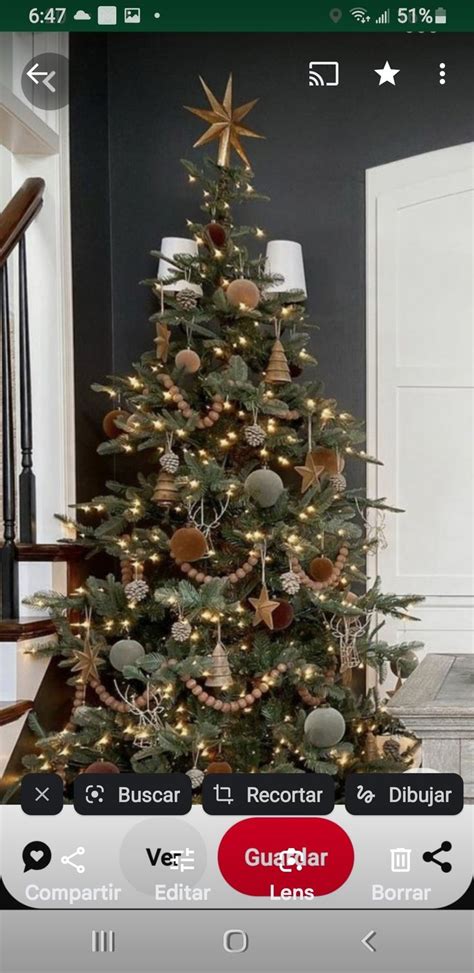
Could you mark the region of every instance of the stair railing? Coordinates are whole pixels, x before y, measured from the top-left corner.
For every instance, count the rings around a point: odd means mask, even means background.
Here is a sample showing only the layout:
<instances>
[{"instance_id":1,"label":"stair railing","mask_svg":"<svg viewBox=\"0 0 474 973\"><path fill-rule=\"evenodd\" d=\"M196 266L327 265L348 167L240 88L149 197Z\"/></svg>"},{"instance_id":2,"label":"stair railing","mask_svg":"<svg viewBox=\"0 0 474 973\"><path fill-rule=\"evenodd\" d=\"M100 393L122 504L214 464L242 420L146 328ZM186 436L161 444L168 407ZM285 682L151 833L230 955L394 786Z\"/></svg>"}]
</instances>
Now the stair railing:
<instances>
[{"instance_id":1,"label":"stair railing","mask_svg":"<svg viewBox=\"0 0 474 973\"><path fill-rule=\"evenodd\" d=\"M16 528L17 522L15 458L14 391L9 300L8 259L16 249L18 253L19 311L19 368L21 472L19 478L19 542L32 544L36 543L36 488L33 465L32 407L26 245L26 231L42 208L45 183L41 178L28 178L7 205L0 216L0 303L2 358L2 483L3 505L3 543L0 549L1 587L1 619L17 618L19 613L18 560Z\"/></svg>"}]
</instances>

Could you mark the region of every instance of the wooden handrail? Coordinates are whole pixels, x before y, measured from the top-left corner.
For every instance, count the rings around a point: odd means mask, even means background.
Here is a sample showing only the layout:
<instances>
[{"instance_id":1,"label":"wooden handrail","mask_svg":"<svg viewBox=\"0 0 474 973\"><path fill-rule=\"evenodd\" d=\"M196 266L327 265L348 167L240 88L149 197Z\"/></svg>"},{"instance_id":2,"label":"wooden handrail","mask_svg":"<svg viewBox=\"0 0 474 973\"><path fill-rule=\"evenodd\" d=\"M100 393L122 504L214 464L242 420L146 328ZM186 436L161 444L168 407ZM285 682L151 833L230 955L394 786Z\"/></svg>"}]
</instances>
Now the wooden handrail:
<instances>
[{"instance_id":1,"label":"wooden handrail","mask_svg":"<svg viewBox=\"0 0 474 973\"><path fill-rule=\"evenodd\" d=\"M45 187L45 181L39 177L27 178L0 215L0 266L2 266L21 239L29 225L36 216L42 206Z\"/></svg>"}]
</instances>

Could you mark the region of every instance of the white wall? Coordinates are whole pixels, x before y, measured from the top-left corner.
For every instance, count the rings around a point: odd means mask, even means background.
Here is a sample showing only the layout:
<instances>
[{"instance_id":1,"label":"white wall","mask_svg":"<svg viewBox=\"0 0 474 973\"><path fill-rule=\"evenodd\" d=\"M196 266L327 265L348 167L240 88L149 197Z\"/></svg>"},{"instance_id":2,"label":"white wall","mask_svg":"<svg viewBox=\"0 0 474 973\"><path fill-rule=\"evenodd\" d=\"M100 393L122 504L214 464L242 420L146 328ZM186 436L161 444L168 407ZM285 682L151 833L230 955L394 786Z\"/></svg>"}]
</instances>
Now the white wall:
<instances>
[{"instance_id":1,"label":"white wall","mask_svg":"<svg viewBox=\"0 0 474 973\"><path fill-rule=\"evenodd\" d=\"M392 641L415 638L425 641L427 652L471 652L473 648L474 563L473 338L473 147L471 143L396 162L367 171L367 244L368 450L382 460L385 466L369 469L368 492L406 510L405 514L387 515L387 548L378 552L375 570L382 575L384 591L424 594L426 601L415 613L422 619L419 625L390 622L382 636Z\"/></svg>"}]
</instances>

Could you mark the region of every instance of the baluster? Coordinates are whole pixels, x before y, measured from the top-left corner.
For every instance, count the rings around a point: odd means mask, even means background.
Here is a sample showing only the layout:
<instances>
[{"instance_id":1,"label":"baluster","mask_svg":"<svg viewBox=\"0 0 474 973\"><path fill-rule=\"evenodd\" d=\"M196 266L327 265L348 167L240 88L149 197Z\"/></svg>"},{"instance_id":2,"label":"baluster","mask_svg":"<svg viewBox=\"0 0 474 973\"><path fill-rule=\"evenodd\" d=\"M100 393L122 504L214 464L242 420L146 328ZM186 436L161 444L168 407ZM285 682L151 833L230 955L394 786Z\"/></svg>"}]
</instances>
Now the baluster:
<instances>
[{"instance_id":1,"label":"baluster","mask_svg":"<svg viewBox=\"0 0 474 973\"><path fill-rule=\"evenodd\" d=\"M30 544L36 543L36 493L35 476L33 470L33 446L30 351L27 278L26 248L25 235L19 241L19 323L20 345L20 405L21 427L21 469L19 486L20 542Z\"/></svg>"},{"instance_id":2,"label":"baluster","mask_svg":"<svg viewBox=\"0 0 474 973\"><path fill-rule=\"evenodd\" d=\"M16 618L19 613L18 567L15 539L15 478L13 400L13 385L9 309L8 280L8 270L5 262L0 269L0 298L2 341L2 455L3 469L2 474L4 538L1 554L2 618Z\"/></svg>"}]
</instances>

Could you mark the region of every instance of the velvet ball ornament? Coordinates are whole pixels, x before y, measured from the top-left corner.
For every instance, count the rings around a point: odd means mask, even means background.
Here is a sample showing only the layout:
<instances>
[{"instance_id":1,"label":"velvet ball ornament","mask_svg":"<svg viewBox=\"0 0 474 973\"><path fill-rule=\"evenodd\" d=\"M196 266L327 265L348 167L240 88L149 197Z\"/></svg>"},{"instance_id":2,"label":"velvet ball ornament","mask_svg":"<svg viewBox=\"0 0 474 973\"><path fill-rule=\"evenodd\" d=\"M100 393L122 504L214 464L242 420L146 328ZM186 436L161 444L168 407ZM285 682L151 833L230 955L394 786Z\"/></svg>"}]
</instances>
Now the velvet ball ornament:
<instances>
[{"instance_id":1,"label":"velvet ball ornament","mask_svg":"<svg viewBox=\"0 0 474 973\"><path fill-rule=\"evenodd\" d=\"M318 465L324 467L324 472L329 475L334 475L343 471L345 463L344 458L334 450L321 446L319 446L312 450L312 457L316 460Z\"/></svg>"},{"instance_id":2,"label":"velvet ball ornament","mask_svg":"<svg viewBox=\"0 0 474 973\"><path fill-rule=\"evenodd\" d=\"M289 362L289 370L291 378L298 377L302 374L303 368L295 362Z\"/></svg>"},{"instance_id":3,"label":"velvet ball ornament","mask_svg":"<svg viewBox=\"0 0 474 973\"><path fill-rule=\"evenodd\" d=\"M309 572L312 578L316 581L323 583L329 582L333 574L334 568L332 561L328 558L323 556L324 557L317 557L312 560L309 567Z\"/></svg>"},{"instance_id":4,"label":"velvet ball ornament","mask_svg":"<svg viewBox=\"0 0 474 973\"><path fill-rule=\"evenodd\" d=\"M189 374L193 374L197 372L201 365L201 360L198 354L189 347L178 352L175 358L176 367L184 371Z\"/></svg>"},{"instance_id":5,"label":"velvet ball ornament","mask_svg":"<svg viewBox=\"0 0 474 973\"><path fill-rule=\"evenodd\" d=\"M254 282L246 279L238 279L231 282L227 288L226 293L227 298L230 304L238 308L243 305L245 309L252 310L258 306L260 299L260 291Z\"/></svg>"},{"instance_id":6,"label":"velvet ball ornament","mask_svg":"<svg viewBox=\"0 0 474 973\"><path fill-rule=\"evenodd\" d=\"M338 744L342 739L345 733L346 725L344 718L340 712L332 707L322 707L312 711L305 720L304 729L306 740L310 745L320 748L329 748Z\"/></svg>"},{"instance_id":7,"label":"velvet ball ornament","mask_svg":"<svg viewBox=\"0 0 474 973\"><path fill-rule=\"evenodd\" d=\"M115 420L117 419L125 423L127 422L130 417L129 413L123 410L115 409L108 412L104 417L102 425L105 435L110 439L114 439L124 434L124 430L117 427Z\"/></svg>"},{"instance_id":8,"label":"velvet ball ornament","mask_svg":"<svg viewBox=\"0 0 474 973\"><path fill-rule=\"evenodd\" d=\"M83 774L116 774L120 773L119 768L114 764L110 762L104 761L96 761L83 770Z\"/></svg>"},{"instance_id":9,"label":"velvet ball ornament","mask_svg":"<svg viewBox=\"0 0 474 973\"><path fill-rule=\"evenodd\" d=\"M193 562L203 557L207 554L208 548L205 536L200 530L194 527L184 527L175 531L170 540L170 549L171 553L175 559L184 562Z\"/></svg>"},{"instance_id":10,"label":"velvet ball ornament","mask_svg":"<svg viewBox=\"0 0 474 973\"><path fill-rule=\"evenodd\" d=\"M411 650L408 650L396 659L393 659L390 663L390 667L393 673L398 677L405 679L417 668L419 661L415 653Z\"/></svg>"},{"instance_id":11,"label":"velvet ball ornament","mask_svg":"<svg viewBox=\"0 0 474 973\"><path fill-rule=\"evenodd\" d=\"M123 639L116 642L111 648L109 657L111 665L119 671L123 671L124 668L129 665L135 665L146 655L144 647L138 641L131 639Z\"/></svg>"},{"instance_id":12,"label":"velvet ball ornament","mask_svg":"<svg viewBox=\"0 0 474 973\"><path fill-rule=\"evenodd\" d=\"M276 503L284 489L283 481L279 475L270 469L263 468L252 471L247 478L244 485L245 492L263 508L271 507Z\"/></svg>"},{"instance_id":13,"label":"velvet ball ornament","mask_svg":"<svg viewBox=\"0 0 474 973\"><path fill-rule=\"evenodd\" d=\"M285 600L280 602L276 610L272 612L273 631L280 631L289 627L294 619L294 610L291 604Z\"/></svg>"},{"instance_id":14,"label":"velvet ball ornament","mask_svg":"<svg viewBox=\"0 0 474 973\"><path fill-rule=\"evenodd\" d=\"M225 774L232 773L232 768L228 762L224 761L217 761L212 763L207 767L206 774Z\"/></svg>"},{"instance_id":15,"label":"velvet ball ornament","mask_svg":"<svg viewBox=\"0 0 474 973\"><path fill-rule=\"evenodd\" d=\"M227 232L224 226L217 222L210 222L205 228L205 233L213 245L218 248L224 247L227 241Z\"/></svg>"}]
</instances>

